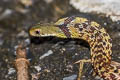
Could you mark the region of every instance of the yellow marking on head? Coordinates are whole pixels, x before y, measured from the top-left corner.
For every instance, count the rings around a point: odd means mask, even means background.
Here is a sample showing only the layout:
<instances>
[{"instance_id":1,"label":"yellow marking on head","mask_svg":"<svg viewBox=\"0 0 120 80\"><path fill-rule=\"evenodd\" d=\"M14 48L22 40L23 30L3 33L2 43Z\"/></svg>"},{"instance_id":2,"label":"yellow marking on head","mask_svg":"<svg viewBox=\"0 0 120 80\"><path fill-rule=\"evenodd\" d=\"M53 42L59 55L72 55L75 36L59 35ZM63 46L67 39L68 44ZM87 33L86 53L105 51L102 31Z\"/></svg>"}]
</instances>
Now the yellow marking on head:
<instances>
[{"instance_id":1,"label":"yellow marking on head","mask_svg":"<svg viewBox=\"0 0 120 80\"><path fill-rule=\"evenodd\" d=\"M72 26L69 27L69 28L71 35L72 38L79 38L79 31L75 28Z\"/></svg>"},{"instance_id":2,"label":"yellow marking on head","mask_svg":"<svg viewBox=\"0 0 120 80\"><path fill-rule=\"evenodd\" d=\"M99 30L102 31L100 32L106 33L106 30L103 28Z\"/></svg>"},{"instance_id":3,"label":"yellow marking on head","mask_svg":"<svg viewBox=\"0 0 120 80\"><path fill-rule=\"evenodd\" d=\"M94 26L98 27L101 26L99 24L93 21L91 22L91 26L96 27Z\"/></svg>"},{"instance_id":4,"label":"yellow marking on head","mask_svg":"<svg viewBox=\"0 0 120 80\"><path fill-rule=\"evenodd\" d=\"M75 19L75 23L83 23L87 21L89 21L85 18L76 17Z\"/></svg>"},{"instance_id":5,"label":"yellow marking on head","mask_svg":"<svg viewBox=\"0 0 120 80\"><path fill-rule=\"evenodd\" d=\"M64 23L65 19L68 19L66 18L61 18L63 19L59 19L55 24L55 25L59 25Z\"/></svg>"}]
</instances>

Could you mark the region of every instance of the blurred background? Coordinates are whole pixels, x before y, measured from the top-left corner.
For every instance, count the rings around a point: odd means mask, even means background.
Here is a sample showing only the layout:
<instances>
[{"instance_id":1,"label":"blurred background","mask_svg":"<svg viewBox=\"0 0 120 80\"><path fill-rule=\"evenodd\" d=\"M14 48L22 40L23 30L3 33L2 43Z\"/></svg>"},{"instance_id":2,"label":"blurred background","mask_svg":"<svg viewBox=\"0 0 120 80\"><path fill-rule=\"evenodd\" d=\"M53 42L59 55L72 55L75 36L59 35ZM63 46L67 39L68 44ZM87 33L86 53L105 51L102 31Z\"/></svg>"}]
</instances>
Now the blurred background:
<instances>
[{"instance_id":1,"label":"blurred background","mask_svg":"<svg viewBox=\"0 0 120 80\"><path fill-rule=\"evenodd\" d=\"M79 64L74 64L74 62L79 60L80 59L89 59L90 57L89 51L88 47L84 46L84 42L83 44L81 40L79 44L76 44L76 41L68 41L70 40L63 41L55 39L50 39L46 42L41 44L37 44L31 43L30 38L28 32L29 28L38 23L43 23L41 24L54 22L61 18L69 16L75 16L84 17L90 20L96 21L97 22L105 28L112 38L113 40L113 52L112 56L113 60L118 61L119 63L120 59L120 9L120 0L0 0L0 73L0 80L16 80L16 71L13 63L16 57L16 53L15 50L19 43L24 42L28 51L30 63L30 69L29 73L30 75L30 79L32 80L33 76L34 76L38 77L34 80L76 80L77 78L79 68ZM96 76L96 77L92 76L93 69L92 68L90 63L89 63L84 66L83 74L81 80L99 80L100 78ZM43 57L45 53L49 56L47 56ZM55 43L53 42L58 41ZM81 44L83 45L78 45Z\"/></svg>"}]
</instances>

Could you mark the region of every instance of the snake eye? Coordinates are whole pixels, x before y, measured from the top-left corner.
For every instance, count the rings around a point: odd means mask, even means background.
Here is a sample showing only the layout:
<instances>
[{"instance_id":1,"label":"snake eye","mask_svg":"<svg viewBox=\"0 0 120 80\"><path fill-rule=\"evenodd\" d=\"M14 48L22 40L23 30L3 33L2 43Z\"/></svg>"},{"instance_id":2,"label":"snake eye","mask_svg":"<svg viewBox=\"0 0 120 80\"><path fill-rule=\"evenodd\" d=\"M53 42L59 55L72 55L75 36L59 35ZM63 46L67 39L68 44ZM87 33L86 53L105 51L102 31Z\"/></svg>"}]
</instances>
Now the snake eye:
<instances>
[{"instance_id":1,"label":"snake eye","mask_svg":"<svg viewBox=\"0 0 120 80\"><path fill-rule=\"evenodd\" d=\"M35 33L36 34L40 34L40 30L36 30Z\"/></svg>"}]
</instances>

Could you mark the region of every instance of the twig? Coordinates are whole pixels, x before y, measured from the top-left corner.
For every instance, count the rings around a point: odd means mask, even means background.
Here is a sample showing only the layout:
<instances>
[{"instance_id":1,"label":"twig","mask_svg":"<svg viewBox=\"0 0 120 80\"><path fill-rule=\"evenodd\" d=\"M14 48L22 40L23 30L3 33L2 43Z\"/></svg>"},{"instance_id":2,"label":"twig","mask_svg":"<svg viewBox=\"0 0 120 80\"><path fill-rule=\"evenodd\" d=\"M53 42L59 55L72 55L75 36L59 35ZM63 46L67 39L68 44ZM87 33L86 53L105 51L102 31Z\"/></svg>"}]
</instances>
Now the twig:
<instances>
[{"instance_id":1,"label":"twig","mask_svg":"<svg viewBox=\"0 0 120 80\"><path fill-rule=\"evenodd\" d=\"M29 80L28 72L28 68L29 62L26 58L26 49L22 49L22 45L19 45L16 51L17 57L15 61L15 66L17 70L17 80Z\"/></svg>"}]
</instances>

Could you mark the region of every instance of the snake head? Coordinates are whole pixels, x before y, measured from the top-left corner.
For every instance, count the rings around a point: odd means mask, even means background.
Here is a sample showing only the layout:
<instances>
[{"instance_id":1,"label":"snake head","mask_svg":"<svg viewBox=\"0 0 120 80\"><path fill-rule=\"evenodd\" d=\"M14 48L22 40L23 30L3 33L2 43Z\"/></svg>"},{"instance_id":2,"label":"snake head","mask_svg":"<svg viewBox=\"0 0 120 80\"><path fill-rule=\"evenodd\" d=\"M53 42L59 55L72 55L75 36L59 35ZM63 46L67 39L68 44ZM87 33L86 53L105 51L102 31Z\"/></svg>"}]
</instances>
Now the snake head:
<instances>
[{"instance_id":1,"label":"snake head","mask_svg":"<svg viewBox=\"0 0 120 80\"><path fill-rule=\"evenodd\" d=\"M30 27L29 34L30 36L37 37L49 37L47 36L59 37L63 38L66 37L59 27L58 27L53 24L49 24L45 25L47 24L42 25L38 24L39 25L36 25L31 28Z\"/></svg>"}]
</instances>

